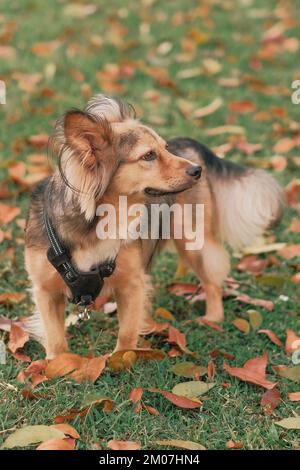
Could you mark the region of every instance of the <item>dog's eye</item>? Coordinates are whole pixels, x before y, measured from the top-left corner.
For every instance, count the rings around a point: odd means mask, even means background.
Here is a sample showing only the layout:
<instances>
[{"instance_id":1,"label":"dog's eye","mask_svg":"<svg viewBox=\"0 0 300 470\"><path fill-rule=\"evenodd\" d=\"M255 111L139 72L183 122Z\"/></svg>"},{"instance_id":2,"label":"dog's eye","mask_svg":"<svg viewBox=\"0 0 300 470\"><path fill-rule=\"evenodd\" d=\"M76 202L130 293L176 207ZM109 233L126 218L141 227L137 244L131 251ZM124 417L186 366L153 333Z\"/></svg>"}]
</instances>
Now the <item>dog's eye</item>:
<instances>
[{"instance_id":1,"label":"dog's eye","mask_svg":"<svg viewBox=\"0 0 300 470\"><path fill-rule=\"evenodd\" d=\"M146 161L152 161L156 159L157 157L156 153L154 151L150 151L148 152L140 158L143 160Z\"/></svg>"}]
</instances>

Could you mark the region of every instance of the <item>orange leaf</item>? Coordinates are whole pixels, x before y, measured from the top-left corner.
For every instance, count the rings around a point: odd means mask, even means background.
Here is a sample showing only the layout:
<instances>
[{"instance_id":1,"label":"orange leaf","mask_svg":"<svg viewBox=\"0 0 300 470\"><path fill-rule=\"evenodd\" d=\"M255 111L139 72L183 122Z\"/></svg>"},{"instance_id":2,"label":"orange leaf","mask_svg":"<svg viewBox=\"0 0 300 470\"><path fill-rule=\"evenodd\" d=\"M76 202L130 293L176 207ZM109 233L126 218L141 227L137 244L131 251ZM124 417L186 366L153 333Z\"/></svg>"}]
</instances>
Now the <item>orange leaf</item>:
<instances>
[{"instance_id":1,"label":"orange leaf","mask_svg":"<svg viewBox=\"0 0 300 470\"><path fill-rule=\"evenodd\" d=\"M299 349L300 345L300 337L295 334L293 330L289 329L287 329L287 335L286 339L285 348L286 353L292 353L298 349Z\"/></svg>"},{"instance_id":2,"label":"orange leaf","mask_svg":"<svg viewBox=\"0 0 300 470\"><path fill-rule=\"evenodd\" d=\"M242 113L252 112L255 111L256 107L255 103L252 103L254 102L247 100L243 100L245 101L235 101L230 103L229 105L229 109L231 112Z\"/></svg>"},{"instance_id":3,"label":"orange leaf","mask_svg":"<svg viewBox=\"0 0 300 470\"><path fill-rule=\"evenodd\" d=\"M158 416L160 415L159 411L155 408L151 406L145 405L143 405L143 407L149 414L153 415Z\"/></svg>"},{"instance_id":4,"label":"orange leaf","mask_svg":"<svg viewBox=\"0 0 300 470\"><path fill-rule=\"evenodd\" d=\"M244 319L240 318L238 318L232 321L233 325L242 332L246 334L248 334L250 331L250 325L248 321Z\"/></svg>"},{"instance_id":5,"label":"orange leaf","mask_svg":"<svg viewBox=\"0 0 300 470\"><path fill-rule=\"evenodd\" d=\"M201 402L191 400L191 399L171 393L172 392L156 389L151 389L148 391L155 393L159 393L162 395L169 401L176 406L180 408L189 409L199 408L202 405Z\"/></svg>"},{"instance_id":6,"label":"orange leaf","mask_svg":"<svg viewBox=\"0 0 300 470\"><path fill-rule=\"evenodd\" d=\"M62 424L56 424L51 426L61 431L66 435L69 436L74 439L80 439L80 435L79 434L75 429L74 427L70 425L65 423L60 423Z\"/></svg>"},{"instance_id":7,"label":"orange leaf","mask_svg":"<svg viewBox=\"0 0 300 470\"><path fill-rule=\"evenodd\" d=\"M228 440L230 441L227 441L226 446L228 449L242 449L243 447L243 443L241 442L236 442L232 440Z\"/></svg>"},{"instance_id":8,"label":"orange leaf","mask_svg":"<svg viewBox=\"0 0 300 470\"><path fill-rule=\"evenodd\" d=\"M49 138L49 136L45 134L37 134L39 135L34 135L29 137L27 140L30 145L37 148L43 148L47 147Z\"/></svg>"},{"instance_id":9,"label":"orange leaf","mask_svg":"<svg viewBox=\"0 0 300 470\"><path fill-rule=\"evenodd\" d=\"M77 382L80 383L87 381L94 383L101 374L105 367L108 355L97 357L89 359L84 357L85 361L82 364L81 368L73 372L70 376L72 378Z\"/></svg>"},{"instance_id":10,"label":"orange leaf","mask_svg":"<svg viewBox=\"0 0 300 470\"><path fill-rule=\"evenodd\" d=\"M215 322L211 321L208 320L203 317L200 317L195 320L198 324L207 326L212 329L216 331L221 332L223 331L223 328Z\"/></svg>"},{"instance_id":11,"label":"orange leaf","mask_svg":"<svg viewBox=\"0 0 300 470\"><path fill-rule=\"evenodd\" d=\"M230 367L228 364L224 363L223 367L230 375L238 378L242 380L253 384L258 385L267 389L271 389L275 387L277 383L266 380L267 353L265 352L263 356L251 359L246 362L243 367Z\"/></svg>"},{"instance_id":12,"label":"orange leaf","mask_svg":"<svg viewBox=\"0 0 300 470\"><path fill-rule=\"evenodd\" d=\"M272 311L274 307L274 303L271 301L260 299L252 298L245 294L244 294L236 297L236 300L252 305L260 306L271 312Z\"/></svg>"},{"instance_id":13,"label":"orange leaf","mask_svg":"<svg viewBox=\"0 0 300 470\"><path fill-rule=\"evenodd\" d=\"M256 274L259 273L266 268L268 264L268 260L263 259L259 259L257 255L248 255L241 259L242 260L238 263L237 268L240 271L244 271L254 273Z\"/></svg>"},{"instance_id":14,"label":"orange leaf","mask_svg":"<svg viewBox=\"0 0 300 470\"><path fill-rule=\"evenodd\" d=\"M51 439L49 440L44 442L37 447L36 450L60 450L67 451L74 450L75 446L75 440L73 439Z\"/></svg>"},{"instance_id":15,"label":"orange leaf","mask_svg":"<svg viewBox=\"0 0 300 470\"><path fill-rule=\"evenodd\" d=\"M257 332L260 333L266 334L271 341L278 346L281 346L282 344L281 340L278 337L272 330L266 329L262 329Z\"/></svg>"},{"instance_id":16,"label":"orange leaf","mask_svg":"<svg viewBox=\"0 0 300 470\"><path fill-rule=\"evenodd\" d=\"M141 445L139 442L129 441L110 440L107 444L108 448L112 450L137 450L141 449Z\"/></svg>"},{"instance_id":17,"label":"orange leaf","mask_svg":"<svg viewBox=\"0 0 300 470\"><path fill-rule=\"evenodd\" d=\"M20 214L20 208L18 207L2 203L0 203L0 224L3 225L10 223L12 220Z\"/></svg>"},{"instance_id":18,"label":"orange leaf","mask_svg":"<svg viewBox=\"0 0 300 470\"><path fill-rule=\"evenodd\" d=\"M27 332L25 331L20 327L12 323L9 336L8 349L13 353L15 353L18 349L23 347L25 343L29 340L29 336Z\"/></svg>"},{"instance_id":19,"label":"orange leaf","mask_svg":"<svg viewBox=\"0 0 300 470\"><path fill-rule=\"evenodd\" d=\"M278 250L278 255L288 260L298 256L300 256L300 244L292 244L294 245L290 245L283 248L279 251Z\"/></svg>"},{"instance_id":20,"label":"orange leaf","mask_svg":"<svg viewBox=\"0 0 300 470\"><path fill-rule=\"evenodd\" d=\"M286 137L287 138L283 138L278 141L273 148L273 150L277 153L286 153L293 149L295 146L295 142L293 139Z\"/></svg>"},{"instance_id":21,"label":"orange leaf","mask_svg":"<svg viewBox=\"0 0 300 470\"><path fill-rule=\"evenodd\" d=\"M289 400L293 401L297 402L295 401L300 401L300 391L298 392L292 392L288 394Z\"/></svg>"},{"instance_id":22,"label":"orange leaf","mask_svg":"<svg viewBox=\"0 0 300 470\"><path fill-rule=\"evenodd\" d=\"M26 294L21 292L8 292L0 294L0 304L9 304L7 305L15 304L20 302L26 298Z\"/></svg>"},{"instance_id":23,"label":"orange leaf","mask_svg":"<svg viewBox=\"0 0 300 470\"><path fill-rule=\"evenodd\" d=\"M143 393L143 391L141 387L137 387L133 389L132 389L129 394L129 398L132 404L134 404L139 401L142 397Z\"/></svg>"},{"instance_id":24,"label":"orange leaf","mask_svg":"<svg viewBox=\"0 0 300 470\"><path fill-rule=\"evenodd\" d=\"M265 415L272 415L275 409L279 403L280 401L280 393L275 387L274 389L268 390L262 395L261 401L260 403L263 409Z\"/></svg>"},{"instance_id":25,"label":"orange leaf","mask_svg":"<svg viewBox=\"0 0 300 470\"><path fill-rule=\"evenodd\" d=\"M186 351L186 341L185 334L181 332L176 328L170 325L169 328L169 333L167 341L172 344L174 344L178 346L182 351Z\"/></svg>"},{"instance_id":26,"label":"orange leaf","mask_svg":"<svg viewBox=\"0 0 300 470\"><path fill-rule=\"evenodd\" d=\"M208 380L212 380L215 374L215 365L213 361L211 359L208 364L207 370L207 374Z\"/></svg>"}]
</instances>

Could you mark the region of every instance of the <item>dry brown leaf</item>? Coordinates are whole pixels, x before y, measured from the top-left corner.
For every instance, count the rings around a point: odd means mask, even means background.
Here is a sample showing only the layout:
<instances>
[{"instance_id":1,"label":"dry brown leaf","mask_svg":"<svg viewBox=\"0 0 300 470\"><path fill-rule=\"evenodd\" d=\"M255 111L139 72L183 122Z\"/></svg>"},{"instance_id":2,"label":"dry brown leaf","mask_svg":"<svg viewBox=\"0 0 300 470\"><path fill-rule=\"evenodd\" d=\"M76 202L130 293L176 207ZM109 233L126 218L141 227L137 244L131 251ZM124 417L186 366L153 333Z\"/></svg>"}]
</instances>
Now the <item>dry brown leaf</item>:
<instances>
[{"instance_id":1,"label":"dry brown leaf","mask_svg":"<svg viewBox=\"0 0 300 470\"><path fill-rule=\"evenodd\" d=\"M266 351L263 356L251 359L246 362L243 367L232 367L225 363L224 363L223 367L230 375L238 378L242 380L253 384L258 385L267 389L271 389L275 387L277 383L269 381L266 378L267 354Z\"/></svg>"},{"instance_id":2,"label":"dry brown leaf","mask_svg":"<svg viewBox=\"0 0 300 470\"><path fill-rule=\"evenodd\" d=\"M139 442L131 441L111 440L107 443L108 448L112 450L137 450L141 449L141 445Z\"/></svg>"},{"instance_id":3,"label":"dry brown leaf","mask_svg":"<svg viewBox=\"0 0 300 470\"><path fill-rule=\"evenodd\" d=\"M292 244L294 245L289 245L285 247L278 252L278 255L286 259L291 259L295 257L299 257L300 255L300 244Z\"/></svg>"},{"instance_id":4,"label":"dry brown leaf","mask_svg":"<svg viewBox=\"0 0 300 470\"><path fill-rule=\"evenodd\" d=\"M232 324L239 330L244 333L247 334L249 334L250 330L250 325L248 321L244 319L240 318L236 318L238 319L233 320Z\"/></svg>"},{"instance_id":5,"label":"dry brown leaf","mask_svg":"<svg viewBox=\"0 0 300 470\"><path fill-rule=\"evenodd\" d=\"M280 401L281 396L279 391L275 388L268 390L262 395L261 402L261 406L263 409L265 415L270 415L274 414L274 410L278 405Z\"/></svg>"},{"instance_id":6,"label":"dry brown leaf","mask_svg":"<svg viewBox=\"0 0 300 470\"><path fill-rule=\"evenodd\" d=\"M13 323L12 322L9 337L8 345L8 349L13 353L15 353L18 349L23 347L25 343L29 340L29 334L20 327Z\"/></svg>"},{"instance_id":7,"label":"dry brown leaf","mask_svg":"<svg viewBox=\"0 0 300 470\"><path fill-rule=\"evenodd\" d=\"M278 337L272 330L266 329L262 329L258 331L258 333L262 333L267 335L270 340L275 344L280 347L282 344L281 340Z\"/></svg>"},{"instance_id":8,"label":"dry brown leaf","mask_svg":"<svg viewBox=\"0 0 300 470\"><path fill-rule=\"evenodd\" d=\"M151 389L148 391L155 393L159 393L162 395L169 401L176 406L180 408L189 409L193 409L198 408L203 404L199 401L197 401L189 399L185 397L174 394L168 391L161 390L157 389Z\"/></svg>"},{"instance_id":9,"label":"dry brown leaf","mask_svg":"<svg viewBox=\"0 0 300 470\"><path fill-rule=\"evenodd\" d=\"M75 441L76 440L67 438L68 439L51 439L47 441L44 442L37 447L36 450L48 450L46 451L52 450L59 451L57 450L67 451L74 450L75 446Z\"/></svg>"},{"instance_id":10,"label":"dry brown leaf","mask_svg":"<svg viewBox=\"0 0 300 470\"><path fill-rule=\"evenodd\" d=\"M61 431L67 436L68 436L74 439L80 439L80 435L79 434L74 427L70 425L65 423L60 423L62 424L56 424L51 426L53 427L60 430Z\"/></svg>"},{"instance_id":11,"label":"dry brown leaf","mask_svg":"<svg viewBox=\"0 0 300 470\"><path fill-rule=\"evenodd\" d=\"M290 401L296 402L300 401L300 391L298 392L290 392L288 395Z\"/></svg>"},{"instance_id":12,"label":"dry brown leaf","mask_svg":"<svg viewBox=\"0 0 300 470\"><path fill-rule=\"evenodd\" d=\"M300 348L300 337L296 335L294 331L290 329L287 329L287 334L286 338L285 349L286 353L292 353L298 349Z\"/></svg>"},{"instance_id":13,"label":"dry brown leaf","mask_svg":"<svg viewBox=\"0 0 300 470\"><path fill-rule=\"evenodd\" d=\"M232 440L228 440L226 444L226 447L229 449L242 449L243 447L243 443L241 442L236 442Z\"/></svg>"},{"instance_id":14,"label":"dry brown leaf","mask_svg":"<svg viewBox=\"0 0 300 470\"><path fill-rule=\"evenodd\" d=\"M20 213L20 208L18 207L2 203L0 203L0 223L1 225L5 225L9 223L15 219Z\"/></svg>"},{"instance_id":15,"label":"dry brown leaf","mask_svg":"<svg viewBox=\"0 0 300 470\"><path fill-rule=\"evenodd\" d=\"M242 301L240 302L246 303L251 305L260 306L264 308L270 312L272 311L274 307L274 303L272 301L260 299L252 298L249 296L245 294L241 295L238 295L236 298L237 301Z\"/></svg>"}]
</instances>

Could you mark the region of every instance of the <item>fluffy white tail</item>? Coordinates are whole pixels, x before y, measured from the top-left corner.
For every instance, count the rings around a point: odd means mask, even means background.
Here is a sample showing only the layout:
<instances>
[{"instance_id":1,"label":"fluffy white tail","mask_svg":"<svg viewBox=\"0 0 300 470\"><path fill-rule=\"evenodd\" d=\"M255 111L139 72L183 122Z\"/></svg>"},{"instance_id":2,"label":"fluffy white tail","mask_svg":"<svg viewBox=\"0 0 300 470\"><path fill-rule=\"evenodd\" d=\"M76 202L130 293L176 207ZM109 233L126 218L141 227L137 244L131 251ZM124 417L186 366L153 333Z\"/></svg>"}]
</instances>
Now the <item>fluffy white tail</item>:
<instances>
[{"instance_id":1,"label":"fluffy white tail","mask_svg":"<svg viewBox=\"0 0 300 470\"><path fill-rule=\"evenodd\" d=\"M215 174L212 175L212 186L216 199L218 210L221 236L224 241L228 242L231 247L238 249L251 244L257 237L261 236L268 227L274 222L280 218L284 203L284 198L282 189L273 177L269 174L262 170L256 169L250 169L237 176L231 175L226 178L222 178Z\"/></svg>"}]
</instances>

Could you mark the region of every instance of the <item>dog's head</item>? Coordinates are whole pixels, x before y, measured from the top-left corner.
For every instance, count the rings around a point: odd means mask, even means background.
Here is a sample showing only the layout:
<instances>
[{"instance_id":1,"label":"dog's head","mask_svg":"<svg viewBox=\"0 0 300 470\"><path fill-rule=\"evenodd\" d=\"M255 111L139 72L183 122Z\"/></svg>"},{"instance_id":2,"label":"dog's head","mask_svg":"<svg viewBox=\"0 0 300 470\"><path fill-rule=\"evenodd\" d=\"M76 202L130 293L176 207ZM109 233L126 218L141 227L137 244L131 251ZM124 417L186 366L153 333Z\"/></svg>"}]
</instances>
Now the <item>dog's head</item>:
<instances>
[{"instance_id":1,"label":"dog's head","mask_svg":"<svg viewBox=\"0 0 300 470\"><path fill-rule=\"evenodd\" d=\"M67 112L62 120L57 125L54 143L59 147L60 163L60 172L69 190L70 197L77 195L81 208L87 220L91 220L95 214L96 206L100 201L105 192L113 193L117 195L128 195L136 194L146 200L150 196L158 196L177 193L187 189L197 182L201 175L201 167L195 165L183 158L176 156L169 152L165 140L151 129L141 124L132 114L132 108L120 101L102 95L98 95L91 99L84 111L75 110Z\"/></svg>"}]
</instances>

